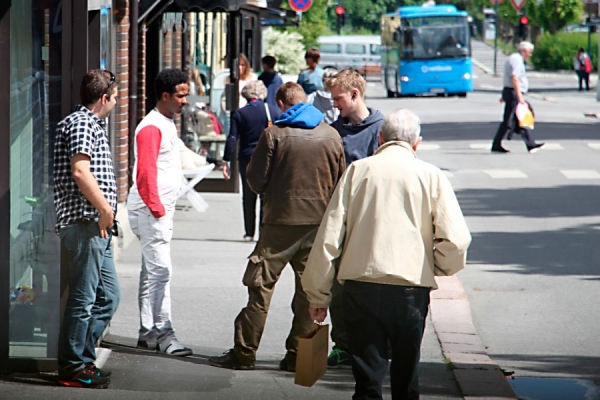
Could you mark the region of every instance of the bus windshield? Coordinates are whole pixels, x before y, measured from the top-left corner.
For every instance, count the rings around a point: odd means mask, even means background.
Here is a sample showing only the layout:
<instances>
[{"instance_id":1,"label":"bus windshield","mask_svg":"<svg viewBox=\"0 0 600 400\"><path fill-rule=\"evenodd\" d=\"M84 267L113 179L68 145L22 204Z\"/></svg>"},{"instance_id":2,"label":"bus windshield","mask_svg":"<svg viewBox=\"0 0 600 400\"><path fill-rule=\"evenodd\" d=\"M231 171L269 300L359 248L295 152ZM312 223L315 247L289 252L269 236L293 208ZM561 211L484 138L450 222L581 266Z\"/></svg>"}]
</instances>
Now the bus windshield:
<instances>
[{"instance_id":1,"label":"bus windshield","mask_svg":"<svg viewBox=\"0 0 600 400\"><path fill-rule=\"evenodd\" d=\"M413 60L459 58L465 58L470 57L469 29L466 17L454 17L432 17L404 18L401 25L402 35L402 39L401 43L402 47L401 58L405 60Z\"/></svg>"}]
</instances>

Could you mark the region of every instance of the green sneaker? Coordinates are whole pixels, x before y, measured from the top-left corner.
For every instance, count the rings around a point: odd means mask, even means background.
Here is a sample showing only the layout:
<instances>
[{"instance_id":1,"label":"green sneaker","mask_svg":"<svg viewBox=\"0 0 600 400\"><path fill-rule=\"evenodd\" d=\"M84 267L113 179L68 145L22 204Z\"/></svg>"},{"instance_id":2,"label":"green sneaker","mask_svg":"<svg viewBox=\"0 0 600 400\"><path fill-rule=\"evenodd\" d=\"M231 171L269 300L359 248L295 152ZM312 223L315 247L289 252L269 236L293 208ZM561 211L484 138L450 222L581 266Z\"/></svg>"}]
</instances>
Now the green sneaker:
<instances>
[{"instance_id":1,"label":"green sneaker","mask_svg":"<svg viewBox=\"0 0 600 400\"><path fill-rule=\"evenodd\" d=\"M351 356L348 352L338 348L334 348L331 352L328 357L327 363L327 367L331 369L344 368L351 368L352 366Z\"/></svg>"}]
</instances>

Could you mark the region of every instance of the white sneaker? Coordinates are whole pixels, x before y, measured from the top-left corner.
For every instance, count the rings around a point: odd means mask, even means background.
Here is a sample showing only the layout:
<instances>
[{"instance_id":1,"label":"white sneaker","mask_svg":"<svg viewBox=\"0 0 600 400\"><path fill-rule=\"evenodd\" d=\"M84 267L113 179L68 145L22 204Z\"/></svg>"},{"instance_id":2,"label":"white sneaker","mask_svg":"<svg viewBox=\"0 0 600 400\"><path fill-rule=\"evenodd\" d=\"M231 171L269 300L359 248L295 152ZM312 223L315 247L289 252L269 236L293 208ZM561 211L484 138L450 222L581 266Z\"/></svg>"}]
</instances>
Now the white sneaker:
<instances>
[{"instance_id":1,"label":"white sneaker","mask_svg":"<svg viewBox=\"0 0 600 400\"><path fill-rule=\"evenodd\" d=\"M244 241L249 242L251 242L255 239L251 236L245 235L243 238Z\"/></svg>"}]
</instances>

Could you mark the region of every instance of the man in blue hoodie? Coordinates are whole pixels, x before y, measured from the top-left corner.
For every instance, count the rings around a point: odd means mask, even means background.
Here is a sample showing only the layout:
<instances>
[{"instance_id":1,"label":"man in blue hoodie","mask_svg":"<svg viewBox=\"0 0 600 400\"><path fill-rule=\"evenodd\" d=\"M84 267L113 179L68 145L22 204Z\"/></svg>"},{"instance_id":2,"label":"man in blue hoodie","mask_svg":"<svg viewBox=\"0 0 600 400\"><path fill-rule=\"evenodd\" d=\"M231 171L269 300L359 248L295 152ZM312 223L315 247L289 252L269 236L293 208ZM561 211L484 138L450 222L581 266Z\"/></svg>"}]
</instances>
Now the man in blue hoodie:
<instances>
[{"instance_id":1,"label":"man in blue hoodie","mask_svg":"<svg viewBox=\"0 0 600 400\"><path fill-rule=\"evenodd\" d=\"M334 105L340 112L338 119L330 125L337 130L343 141L347 166L354 161L373 155L379 146L379 138L378 133L384 121L384 115L377 110L366 106L364 99L366 83L363 77L356 70L345 69L328 80ZM349 347L343 315L342 300L343 287L335 278L332 289L332 300L329 307L332 328L331 335L332 340L335 344L333 349L328 358L328 368L351 368L351 358L348 352Z\"/></svg>"},{"instance_id":2,"label":"man in blue hoodie","mask_svg":"<svg viewBox=\"0 0 600 400\"><path fill-rule=\"evenodd\" d=\"M286 355L280 363L280 369L291 372L295 371L299 335L310 333L313 328L313 321L308 312L309 303L301 284L301 277L320 223L338 181L346 168L343 144L339 134L323 121L323 114L308 102L301 86L291 81L282 85L276 93L277 104L283 113L273 126L267 128L262 132L247 169L247 183L256 194L264 194L263 213L263 223L255 249L250 256L242 282L248 289L248 302L235 319L234 347L221 356L209 357L209 364L218 367L241 370L254 370L257 351L263 331L275 285L288 262L294 270L296 284L292 307L294 315L291 330L286 341Z\"/></svg>"}]
</instances>

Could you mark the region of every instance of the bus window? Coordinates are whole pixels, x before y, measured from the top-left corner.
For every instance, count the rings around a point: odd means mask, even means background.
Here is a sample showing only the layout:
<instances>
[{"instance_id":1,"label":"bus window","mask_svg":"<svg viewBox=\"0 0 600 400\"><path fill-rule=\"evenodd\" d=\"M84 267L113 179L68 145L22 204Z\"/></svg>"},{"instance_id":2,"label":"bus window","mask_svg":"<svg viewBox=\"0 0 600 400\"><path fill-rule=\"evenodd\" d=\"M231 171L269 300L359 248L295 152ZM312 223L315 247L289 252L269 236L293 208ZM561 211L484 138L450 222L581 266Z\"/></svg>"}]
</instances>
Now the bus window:
<instances>
[{"instance_id":1,"label":"bus window","mask_svg":"<svg viewBox=\"0 0 600 400\"><path fill-rule=\"evenodd\" d=\"M375 44L371 44L370 47L370 54L373 55L379 55L380 53L380 45Z\"/></svg>"}]
</instances>

